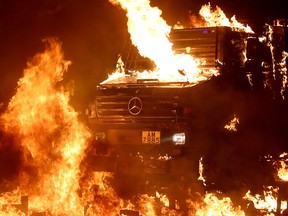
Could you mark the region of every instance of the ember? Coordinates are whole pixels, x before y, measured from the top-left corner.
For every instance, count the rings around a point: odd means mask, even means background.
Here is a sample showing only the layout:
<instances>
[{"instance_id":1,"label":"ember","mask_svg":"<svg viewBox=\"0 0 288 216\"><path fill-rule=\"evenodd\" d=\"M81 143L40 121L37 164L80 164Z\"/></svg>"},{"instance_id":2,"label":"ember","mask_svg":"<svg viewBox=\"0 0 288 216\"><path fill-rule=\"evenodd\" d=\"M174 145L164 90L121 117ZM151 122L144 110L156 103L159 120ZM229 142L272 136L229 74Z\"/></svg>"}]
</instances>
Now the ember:
<instances>
[{"instance_id":1,"label":"ember","mask_svg":"<svg viewBox=\"0 0 288 216\"><path fill-rule=\"evenodd\" d=\"M239 124L239 119L235 114L234 117L229 123L224 126L224 128L230 131L234 132L238 131L237 130L236 126Z\"/></svg>"}]
</instances>

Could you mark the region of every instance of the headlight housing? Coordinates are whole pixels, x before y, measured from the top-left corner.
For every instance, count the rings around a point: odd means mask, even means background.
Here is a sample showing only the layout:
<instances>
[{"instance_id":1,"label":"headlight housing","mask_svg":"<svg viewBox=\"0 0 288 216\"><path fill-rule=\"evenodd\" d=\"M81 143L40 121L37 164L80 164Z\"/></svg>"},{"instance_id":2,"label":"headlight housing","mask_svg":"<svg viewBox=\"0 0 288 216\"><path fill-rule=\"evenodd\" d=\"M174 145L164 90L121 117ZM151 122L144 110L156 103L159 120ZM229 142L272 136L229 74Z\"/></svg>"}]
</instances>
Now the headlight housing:
<instances>
[{"instance_id":1,"label":"headlight housing","mask_svg":"<svg viewBox=\"0 0 288 216\"><path fill-rule=\"evenodd\" d=\"M103 132L99 132L95 134L95 140L98 141L104 141L106 137L106 134Z\"/></svg>"},{"instance_id":2,"label":"headlight housing","mask_svg":"<svg viewBox=\"0 0 288 216\"><path fill-rule=\"evenodd\" d=\"M185 133L175 133L174 135L173 133L172 140L175 145L184 145L186 140L186 138Z\"/></svg>"}]
</instances>

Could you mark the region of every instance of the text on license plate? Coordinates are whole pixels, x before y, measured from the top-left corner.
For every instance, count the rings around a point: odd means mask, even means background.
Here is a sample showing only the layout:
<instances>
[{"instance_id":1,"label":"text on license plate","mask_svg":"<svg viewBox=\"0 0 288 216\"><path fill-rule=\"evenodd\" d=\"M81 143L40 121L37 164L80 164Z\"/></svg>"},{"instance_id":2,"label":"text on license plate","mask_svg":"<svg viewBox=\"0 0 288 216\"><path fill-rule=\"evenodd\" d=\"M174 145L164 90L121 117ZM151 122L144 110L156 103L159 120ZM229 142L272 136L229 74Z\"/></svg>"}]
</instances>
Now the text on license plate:
<instances>
[{"instance_id":1,"label":"text on license plate","mask_svg":"<svg viewBox=\"0 0 288 216\"><path fill-rule=\"evenodd\" d=\"M160 131L142 131L142 143L149 144L160 144Z\"/></svg>"}]
</instances>

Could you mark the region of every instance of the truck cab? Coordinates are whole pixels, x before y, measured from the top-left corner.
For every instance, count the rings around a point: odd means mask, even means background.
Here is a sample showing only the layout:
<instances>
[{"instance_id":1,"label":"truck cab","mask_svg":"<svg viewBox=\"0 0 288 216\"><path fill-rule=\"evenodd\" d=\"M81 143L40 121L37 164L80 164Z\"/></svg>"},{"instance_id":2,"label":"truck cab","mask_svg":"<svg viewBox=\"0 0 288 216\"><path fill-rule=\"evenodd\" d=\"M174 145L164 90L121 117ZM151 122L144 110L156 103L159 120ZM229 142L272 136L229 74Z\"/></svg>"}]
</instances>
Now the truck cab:
<instances>
[{"instance_id":1,"label":"truck cab","mask_svg":"<svg viewBox=\"0 0 288 216\"><path fill-rule=\"evenodd\" d=\"M173 184L175 178L180 179L184 176L191 183L197 181L199 176L199 162L204 157L208 158L208 167L213 175L219 171L220 181L224 184L222 173L227 173L227 165L231 168L230 172L236 175L229 175L237 182L246 181L251 175L241 171L237 173L238 165L251 162L241 160L245 158L254 158L257 169L261 171L257 160L259 151L265 155L268 148L250 144L254 141L239 144L242 135L246 136L255 124L250 122L260 113L256 109L263 109L263 104L270 100L261 101L264 95L258 97L258 90L265 90L265 75L273 73L271 67L266 66L272 63L270 50L262 43L257 35L253 33L240 32L230 27L219 26L211 27L173 29L170 34L170 39L175 53L182 53L189 54L205 63L200 66L201 78L194 82L185 78L185 72L179 71L183 79L177 80L162 81L154 77L139 77L135 71L145 71L146 67L153 68L153 63L147 59L139 56L135 47L131 46L123 53L124 67L122 76L104 81L95 88L95 97L87 110L88 124L94 135L94 141L90 148L88 160L93 170L113 172L121 176L133 176L130 180L136 177L144 180L148 178L156 184L161 185ZM239 132L235 133L228 130L225 126L236 115L242 116ZM221 163L217 169L216 163L232 160L233 162ZM205 72L212 70L217 72L212 75ZM235 186L232 182L224 185ZM239 175L242 175L243 179L239 181ZM217 181L214 177L213 184ZM144 188L145 184L139 187ZM211 168L211 164L216 167Z\"/></svg>"},{"instance_id":2,"label":"truck cab","mask_svg":"<svg viewBox=\"0 0 288 216\"><path fill-rule=\"evenodd\" d=\"M199 105L197 101L201 97L197 92L209 85L219 82L216 76L205 77L205 71L214 70L228 77L232 74L236 77L244 79L245 75L244 64L245 66L245 54L247 41L256 36L252 34L233 31L230 27L209 27L203 28L174 29L170 35L170 39L173 44L173 49L175 53L183 53L188 54L206 63L201 65L201 70L203 70L203 79L197 82L189 82L184 79L181 81L169 81L162 82L157 79L135 77L132 71L145 69L144 66L151 65L148 59L142 58L138 55L135 47L129 48L129 53L124 54L125 75L119 78L105 82L99 84L95 91L95 99L90 105L88 120L89 127L94 131L96 147L96 152L100 154L140 154L144 157L152 158L160 158L166 156L171 159L185 155L187 148L192 149L194 145L193 140L196 137L194 129L198 127L195 124ZM190 154L194 150L189 150ZM185 73L181 76L185 77Z\"/></svg>"}]
</instances>

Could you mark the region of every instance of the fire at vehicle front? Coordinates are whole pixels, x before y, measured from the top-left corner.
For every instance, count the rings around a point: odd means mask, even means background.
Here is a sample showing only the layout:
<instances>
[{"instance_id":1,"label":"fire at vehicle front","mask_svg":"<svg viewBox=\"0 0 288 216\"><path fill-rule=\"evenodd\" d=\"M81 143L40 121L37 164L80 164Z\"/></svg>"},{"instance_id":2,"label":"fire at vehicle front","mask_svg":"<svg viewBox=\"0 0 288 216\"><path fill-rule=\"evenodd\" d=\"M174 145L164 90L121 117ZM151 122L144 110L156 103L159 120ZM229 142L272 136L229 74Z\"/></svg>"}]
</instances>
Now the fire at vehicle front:
<instances>
[{"instance_id":1,"label":"fire at vehicle front","mask_svg":"<svg viewBox=\"0 0 288 216\"><path fill-rule=\"evenodd\" d=\"M218 84L217 78L220 73L226 74L229 78L232 72L235 76L246 74L244 68L246 57L247 40L255 36L251 29L242 25L236 26L225 25L221 26L212 23L206 27L171 29L161 17L158 8L152 8L148 5L142 5L138 7L136 3L132 4L126 1L113 3L118 4L127 12L128 20L128 29L130 33L132 43L118 60L115 72L110 75L108 79L99 84L95 92L95 99L87 110L88 124L94 132L95 141L92 147L89 161L95 169L117 172L163 173L167 174L186 173L191 167L195 171L196 167L190 163L187 163L186 159L198 161L201 155L195 144L201 123L196 119L200 109L206 110L198 102L197 98L209 96L210 92L202 90ZM210 4L203 9L203 17L205 17L205 8L210 9ZM148 11L150 19L146 19ZM223 124L226 119L222 118ZM233 112L228 114L233 116Z\"/></svg>"}]
</instances>

